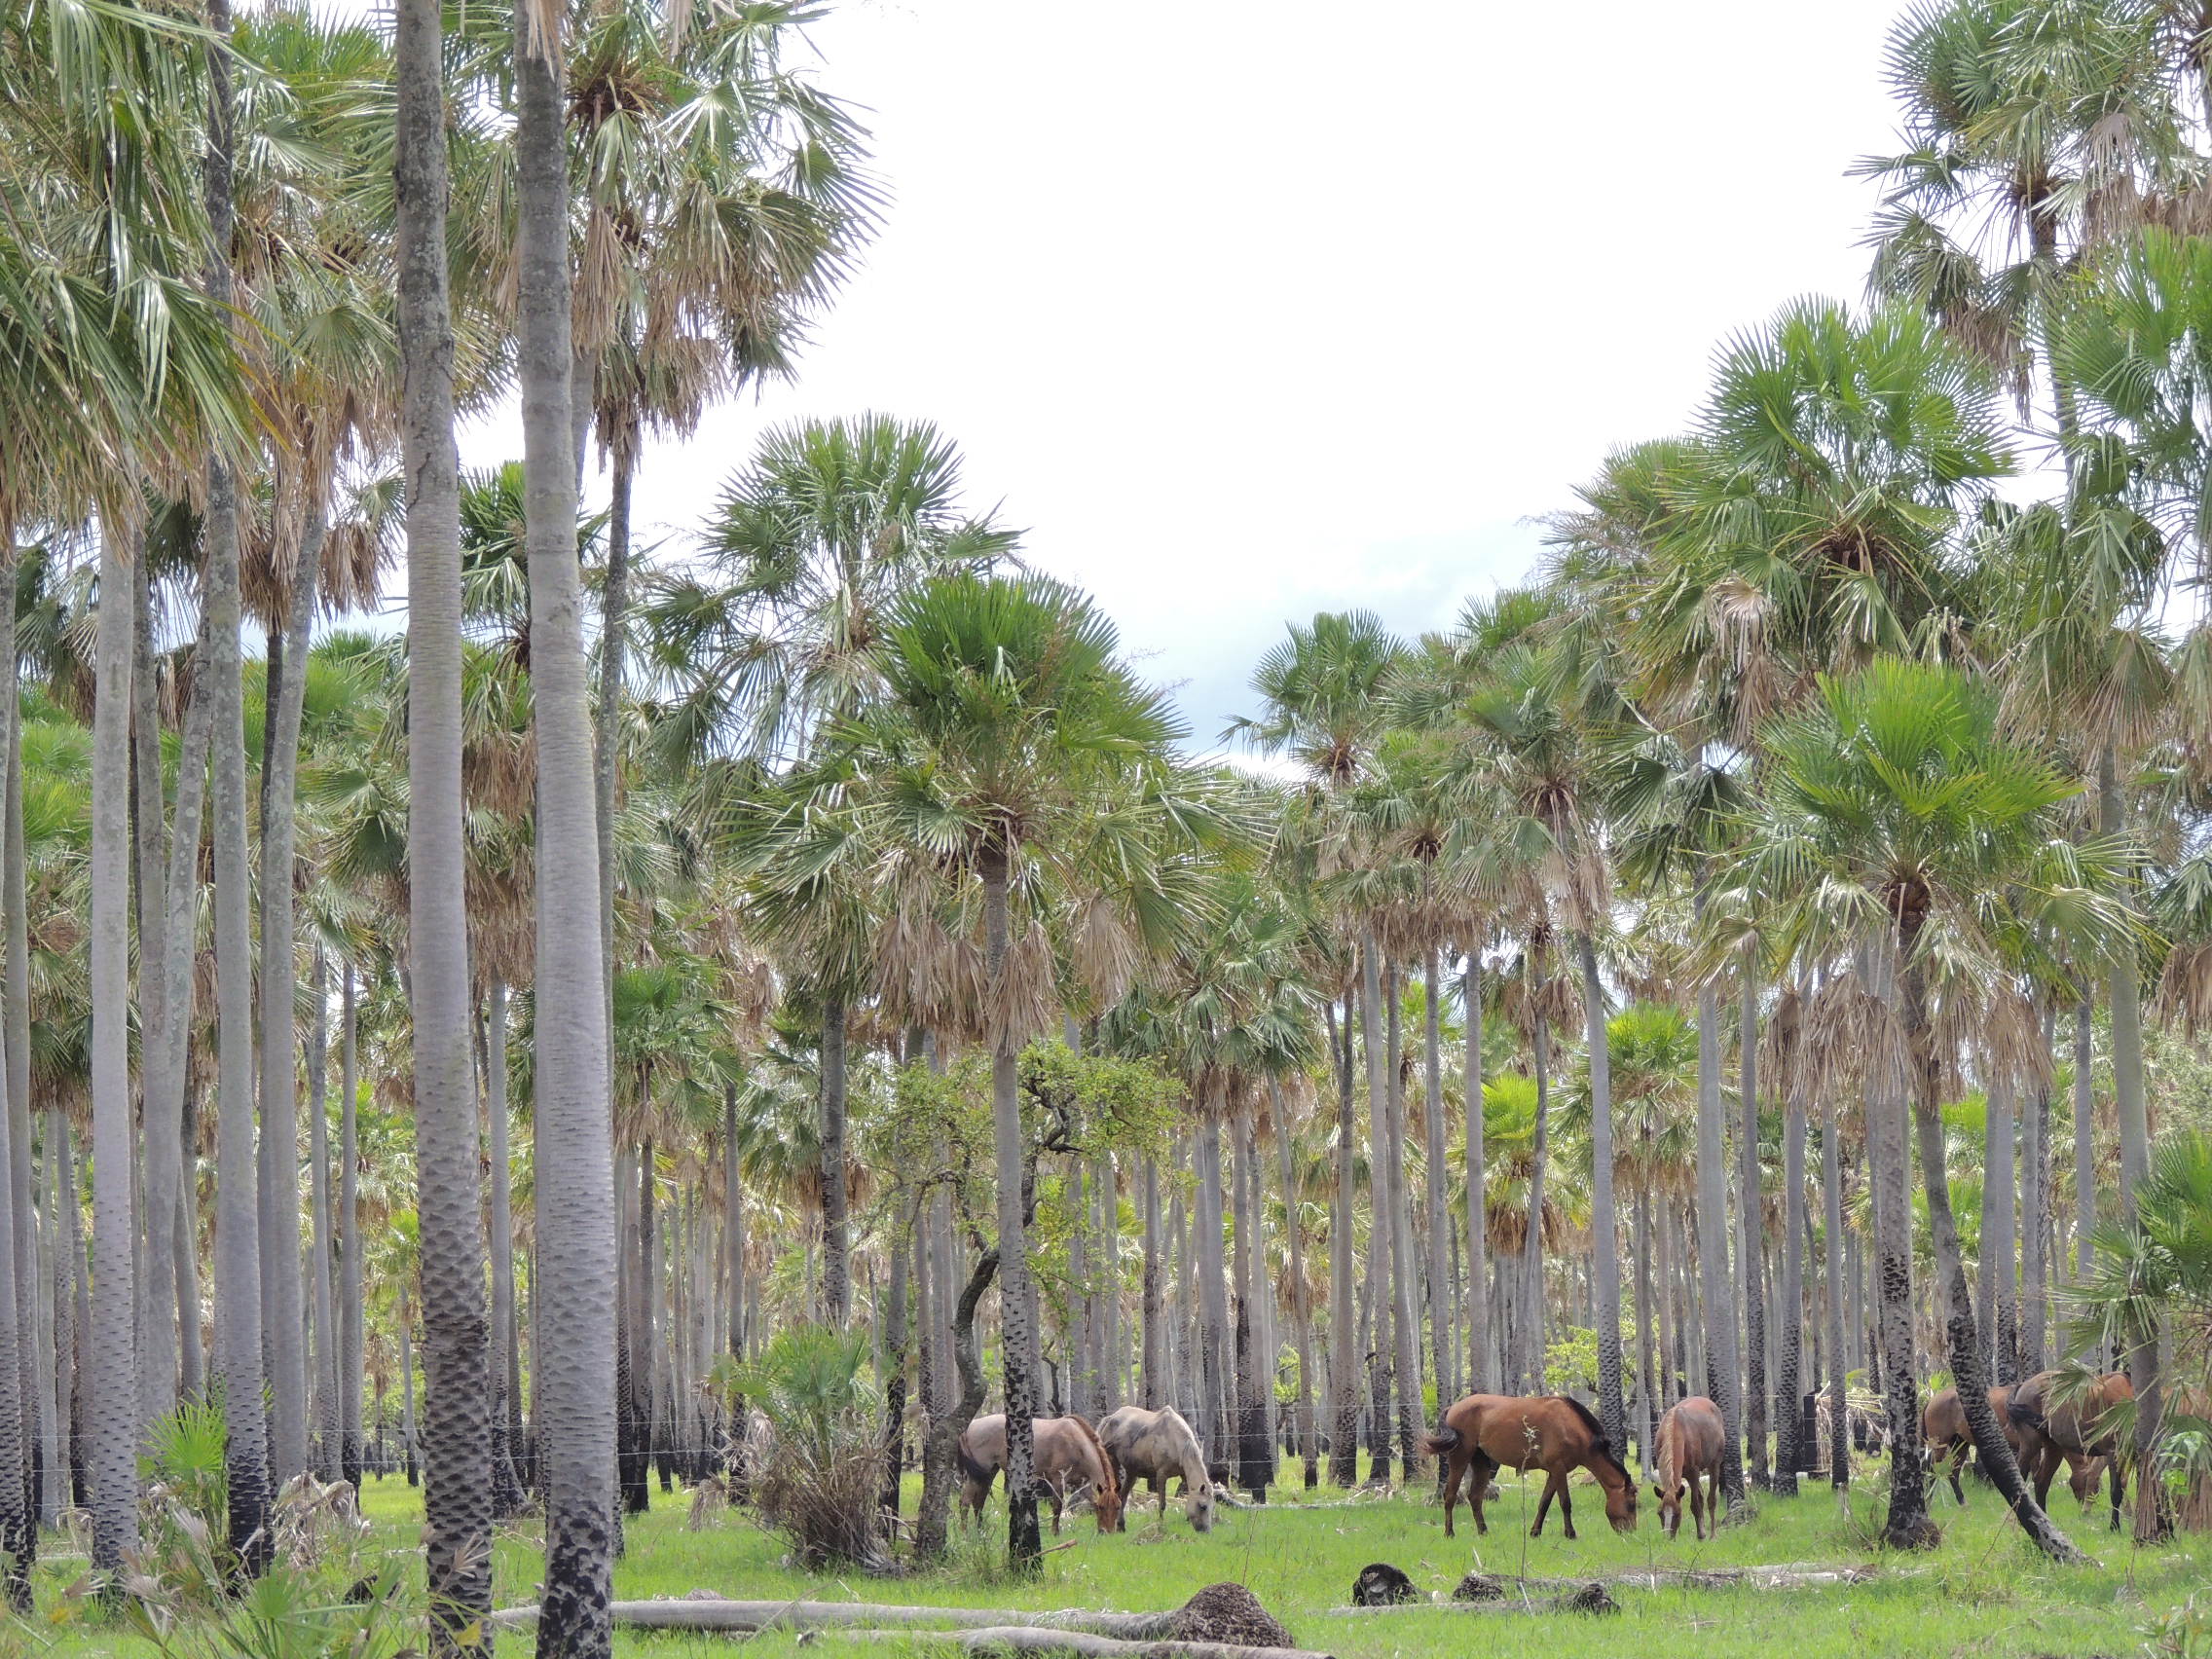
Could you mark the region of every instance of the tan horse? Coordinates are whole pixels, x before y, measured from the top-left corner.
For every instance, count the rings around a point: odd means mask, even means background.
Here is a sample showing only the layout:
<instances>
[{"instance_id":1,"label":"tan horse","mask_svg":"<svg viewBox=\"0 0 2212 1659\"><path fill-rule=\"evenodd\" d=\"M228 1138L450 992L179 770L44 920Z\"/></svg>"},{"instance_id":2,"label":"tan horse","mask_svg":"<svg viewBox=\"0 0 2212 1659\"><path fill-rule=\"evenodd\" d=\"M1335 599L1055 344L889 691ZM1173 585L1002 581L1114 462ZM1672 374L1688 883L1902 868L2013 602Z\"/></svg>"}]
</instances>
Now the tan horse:
<instances>
[{"instance_id":1,"label":"tan horse","mask_svg":"<svg viewBox=\"0 0 2212 1659\"><path fill-rule=\"evenodd\" d=\"M1661 1527L1669 1539L1677 1536L1685 1486L1689 1496L1695 1538L1701 1541L1717 1529L1717 1501L1725 1427L1717 1408L1709 1397L1692 1396L1676 1403L1662 1418L1655 1437L1657 1477L1653 1490L1659 1500Z\"/></svg>"},{"instance_id":2,"label":"tan horse","mask_svg":"<svg viewBox=\"0 0 2212 1659\"><path fill-rule=\"evenodd\" d=\"M1606 1516L1617 1532L1633 1532L1637 1522L1636 1485L1612 1451L1598 1420L1585 1407L1566 1396L1511 1397L1477 1393L1458 1400L1445 1414L1440 1430L1423 1438L1428 1453L1447 1457L1445 1514L1447 1537L1454 1534L1454 1510L1463 1480L1469 1481L1469 1500L1479 1533L1487 1533L1483 1492L1498 1468L1542 1469L1549 1475L1530 1534L1538 1537L1554 1496L1560 1500L1567 1538L1575 1539L1567 1476L1574 1467L1586 1468L1604 1491Z\"/></svg>"},{"instance_id":3,"label":"tan horse","mask_svg":"<svg viewBox=\"0 0 2212 1659\"><path fill-rule=\"evenodd\" d=\"M1050 1502L1053 1534L1060 1532L1063 1509L1070 1498L1088 1491L1100 1532L1117 1531L1121 1517L1121 1494L1113 1466L1091 1426L1081 1417L1033 1419L1033 1476ZM978 1526L992 1484L1006 1462L1006 1418L1002 1412L975 1418L960 1436L955 1453L964 1477L961 1503L964 1529L971 1520Z\"/></svg>"},{"instance_id":4,"label":"tan horse","mask_svg":"<svg viewBox=\"0 0 2212 1659\"><path fill-rule=\"evenodd\" d=\"M2012 1388L2007 1416L2017 1435L2016 1450L2023 1473L2032 1480L2038 1504L2044 1504L2061 1461L2072 1466L2074 1491L2085 1505L2091 1499L2099 1468L2114 1471L2111 1496L2112 1526L2118 1530L2124 1493L2124 1459L2120 1457L2116 1434L2104 1425L2105 1415L2115 1406L2134 1399L2132 1384L2123 1373L2110 1373L2098 1378L2079 1400L2059 1405L2052 1397L2061 1373L2046 1370Z\"/></svg>"},{"instance_id":5,"label":"tan horse","mask_svg":"<svg viewBox=\"0 0 2212 1659\"><path fill-rule=\"evenodd\" d=\"M1101 1419L1096 1432L1114 1467L1124 1505L1129 1503L1137 1480L1148 1480L1164 1517L1167 1482L1179 1476L1183 1481L1185 1512L1195 1531L1207 1532L1213 1524L1214 1492L1198 1439L1186 1419L1171 1407L1154 1410L1132 1405L1119 1408Z\"/></svg>"},{"instance_id":6,"label":"tan horse","mask_svg":"<svg viewBox=\"0 0 2212 1659\"><path fill-rule=\"evenodd\" d=\"M1956 1501L1963 1506L1966 1501L1961 1477L1973 1444L1955 1387L1938 1390L1924 1411L1923 1424L1926 1455L1931 1471L1941 1467L1948 1457L1947 1481ZM2022 1431L2010 1417L2010 1404L2015 1385L2001 1384L1987 1389L1987 1399L2024 1475L2032 1479L2034 1470L2025 1454ZM2071 1451L2062 1454L2069 1472L2069 1485L2079 1502L2085 1506L2092 1501L2105 1459Z\"/></svg>"}]
</instances>

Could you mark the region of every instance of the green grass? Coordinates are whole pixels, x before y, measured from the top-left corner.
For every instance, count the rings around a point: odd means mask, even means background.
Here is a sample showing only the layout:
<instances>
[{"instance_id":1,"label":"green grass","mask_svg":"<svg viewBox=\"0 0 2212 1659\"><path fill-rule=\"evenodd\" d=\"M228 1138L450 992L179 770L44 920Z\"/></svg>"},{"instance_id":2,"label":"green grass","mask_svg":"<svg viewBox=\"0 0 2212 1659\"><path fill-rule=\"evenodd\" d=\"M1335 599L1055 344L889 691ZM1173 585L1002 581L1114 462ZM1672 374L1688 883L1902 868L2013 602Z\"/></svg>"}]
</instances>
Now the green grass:
<instances>
[{"instance_id":1,"label":"green grass","mask_svg":"<svg viewBox=\"0 0 2212 1659\"><path fill-rule=\"evenodd\" d=\"M705 1589L735 1598L882 1601L1027 1609L1172 1607L1209 1582L1244 1582L1304 1645L1357 1659L1458 1653L1570 1659L1681 1652L1702 1659L1865 1659L1894 1654L2054 1655L2212 1653L2212 1627L2178 1644L2156 1628L2209 1580L2212 1539L2189 1535L2169 1548L2138 1552L2062 1497L2059 1518L2100 1564L2076 1569L2048 1567L2018 1537L1988 1490L1971 1485L1964 1512L1938 1493L1941 1549L1910 1558L1881 1558L1870 1541L1881 1504L1877 1476L1855 1491L1848 1517L1825 1486L1791 1500L1762 1499L1755 1518L1705 1543L1661 1537L1647 1497L1641 1530L1623 1538L1605 1527L1595 1490L1577 1486L1580 1541L1565 1540L1556 1511L1539 1540L1525 1536L1537 1487L1506 1482L1487 1537L1477 1539L1462 1508L1458 1537L1447 1541L1434 1504L1408 1496L1337 1503L1326 1487L1309 1503L1294 1486L1264 1509L1223 1510L1211 1535L1195 1535L1173 1504L1163 1528L1148 1512L1124 1535L1105 1536L1074 1518L1037 1579L1014 1581L1002 1568L1004 1504L993 1503L990 1538L964 1540L946 1567L894 1582L796 1572L783 1565L784 1545L742 1513L726 1512L693 1533L682 1494L654 1493L655 1511L632 1522L616 1595L634 1600ZM1620 1617L1465 1615L1435 1606L1334 1618L1360 1567L1377 1560L1400 1566L1424 1592L1445 1593L1470 1566L1495 1573L1571 1578L1644 1567L1877 1563L1880 1574L1867 1584L1801 1590L1618 1590ZM64 1607L60 1626L42 1612L34 1640L68 1659L147 1653L130 1634L74 1616L60 1593L83 1565L55 1562L41 1568L41 1608ZM378 1527L369 1550L404 1551L421 1527L420 1493L392 1479L369 1484L364 1509ZM540 1564L535 1525L501 1534L495 1565L500 1604L532 1600ZM624 1634L616 1644L624 1659L729 1659L727 1640ZM771 1634L748 1642L748 1659L795 1659L795 1638Z\"/></svg>"}]
</instances>

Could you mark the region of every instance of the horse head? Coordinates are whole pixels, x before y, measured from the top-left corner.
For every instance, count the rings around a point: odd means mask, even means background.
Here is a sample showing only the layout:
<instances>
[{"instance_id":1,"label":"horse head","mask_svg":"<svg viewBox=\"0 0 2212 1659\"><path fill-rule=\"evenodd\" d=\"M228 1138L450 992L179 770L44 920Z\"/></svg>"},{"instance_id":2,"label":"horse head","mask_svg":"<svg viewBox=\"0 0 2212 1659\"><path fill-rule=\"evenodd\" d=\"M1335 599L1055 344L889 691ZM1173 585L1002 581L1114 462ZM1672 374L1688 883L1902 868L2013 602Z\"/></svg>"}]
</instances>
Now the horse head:
<instances>
[{"instance_id":1,"label":"horse head","mask_svg":"<svg viewBox=\"0 0 2212 1659\"><path fill-rule=\"evenodd\" d=\"M1202 1479L1194 1484L1186 1482L1185 1507L1187 1517L1195 1530L1203 1533L1211 1530L1215 1507L1213 1484L1210 1479Z\"/></svg>"},{"instance_id":2,"label":"horse head","mask_svg":"<svg viewBox=\"0 0 2212 1659\"><path fill-rule=\"evenodd\" d=\"M1660 1522L1664 1535L1671 1540L1677 1535L1682 1510L1682 1500L1687 1484L1677 1475L1671 1483L1653 1482L1653 1492L1658 1501Z\"/></svg>"},{"instance_id":3,"label":"horse head","mask_svg":"<svg viewBox=\"0 0 2212 1659\"><path fill-rule=\"evenodd\" d=\"M1634 1533L1638 1524L1638 1495L1635 1481L1622 1469L1617 1483L1604 1485L1606 1517L1616 1532L1624 1534Z\"/></svg>"}]
</instances>

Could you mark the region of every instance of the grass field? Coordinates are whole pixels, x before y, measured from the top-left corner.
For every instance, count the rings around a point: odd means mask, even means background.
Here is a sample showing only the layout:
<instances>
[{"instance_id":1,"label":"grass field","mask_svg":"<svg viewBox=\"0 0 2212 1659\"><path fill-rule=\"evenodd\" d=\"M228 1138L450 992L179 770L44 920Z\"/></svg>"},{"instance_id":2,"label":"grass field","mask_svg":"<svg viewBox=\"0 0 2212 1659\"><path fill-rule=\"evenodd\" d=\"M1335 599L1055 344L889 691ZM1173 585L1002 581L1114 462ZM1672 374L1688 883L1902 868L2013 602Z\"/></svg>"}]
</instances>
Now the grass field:
<instances>
[{"instance_id":1,"label":"grass field","mask_svg":"<svg viewBox=\"0 0 2212 1659\"><path fill-rule=\"evenodd\" d=\"M1817 1659L1905 1654L2029 1655L2212 1654L2212 1539L2188 1535L2172 1547L2139 1552L2062 1497L2059 1516L2099 1565L2073 1569L2047 1567L2018 1536L1988 1491L1971 1486L1964 1512L1939 1493L1943 1547L1924 1556L1883 1559L1870 1543L1879 1506L1878 1476L1856 1493L1848 1515L1825 1486L1792 1500L1763 1499L1754 1518L1703 1544L1661 1537L1647 1499L1640 1531L1619 1537L1604 1525L1594 1489L1580 1505L1581 1539L1567 1543L1554 1515L1540 1540L1525 1536L1537 1487L1506 1483L1487 1538L1476 1538L1462 1509L1459 1536L1447 1541L1434 1504L1412 1496L1338 1501L1323 1488L1309 1504L1294 1484L1264 1509L1224 1510L1211 1535L1196 1536L1173 1505L1163 1529L1148 1512L1124 1534L1107 1537L1073 1520L1036 1580L1013 1581L1002 1569L1004 1505L993 1503L994 1541L967 1540L946 1567L895 1582L795 1572L782 1564L783 1544L741 1513L721 1513L702 1531L687 1530L684 1498L656 1493L654 1513L633 1521L615 1587L620 1598L677 1597L698 1588L739 1598L881 1601L1030 1609L1172 1607L1209 1582L1245 1583L1304 1645L1355 1659L1470 1653L1565 1659L1679 1653L1700 1658ZM1646 1567L1808 1564L1879 1566L1873 1582L1801 1590L1617 1590L1621 1616L1471 1615L1425 1605L1353 1617L1332 1617L1361 1567L1380 1560L1401 1567L1424 1592L1446 1593L1467 1568L1563 1578ZM142 1638L91 1616L63 1594L83 1563L54 1560L41 1567L40 1617L23 1630L26 1650L89 1658L151 1653ZM420 1493L392 1479L370 1483L363 1506L377 1528L363 1555L406 1550L420 1527ZM499 1604L533 1600L539 1564L536 1530L528 1524L501 1535L495 1565ZM630 1659L727 1659L729 1639L624 1634L617 1648ZM752 1638L748 1659L791 1659L800 1642L789 1634ZM196 1653L242 1655L246 1650L216 1639L192 1645ZM2207 1617L2189 1615L2191 1597L2201 1595ZM525 1641L506 1637L499 1646L520 1655Z\"/></svg>"}]
</instances>

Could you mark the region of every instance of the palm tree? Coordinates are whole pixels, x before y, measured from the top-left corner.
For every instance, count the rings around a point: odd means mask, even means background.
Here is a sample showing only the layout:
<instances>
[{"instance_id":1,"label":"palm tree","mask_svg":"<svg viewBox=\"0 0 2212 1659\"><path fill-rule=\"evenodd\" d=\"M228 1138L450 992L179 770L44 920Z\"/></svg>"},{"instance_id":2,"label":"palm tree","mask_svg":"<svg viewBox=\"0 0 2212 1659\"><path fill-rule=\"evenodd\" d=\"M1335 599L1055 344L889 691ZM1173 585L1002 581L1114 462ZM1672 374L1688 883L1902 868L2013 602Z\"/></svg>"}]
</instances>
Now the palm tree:
<instances>
[{"instance_id":1,"label":"palm tree","mask_svg":"<svg viewBox=\"0 0 2212 1659\"><path fill-rule=\"evenodd\" d=\"M462 839L462 622L458 453L453 436L453 333L447 259L448 180L442 18L436 5L408 0L398 10L395 187L398 217L402 442L408 488L408 944L427 1394L424 1423L426 1547L433 1652L455 1653L490 1611L492 1502L481 1194L468 1014L470 998ZM516 142L525 191L535 182L531 97L556 45L549 38L518 55L538 68L518 70L525 113ZM528 7L517 7L518 36L534 27ZM526 244L535 232L526 203L521 234ZM572 546L572 488L565 519Z\"/></svg>"},{"instance_id":2,"label":"palm tree","mask_svg":"<svg viewBox=\"0 0 2212 1659\"><path fill-rule=\"evenodd\" d=\"M598 907L578 901L600 891L596 803L577 559L568 177L558 17L522 0L516 7L518 364L523 399L532 686L537 757L535 1117L539 1285L536 1408L546 1513L546 1589L535 1639L540 1659L605 1659L612 1644L608 1606L612 1566L616 1256L607 1000Z\"/></svg>"},{"instance_id":3,"label":"palm tree","mask_svg":"<svg viewBox=\"0 0 2212 1659\"><path fill-rule=\"evenodd\" d=\"M2051 810L2078 791L2035 753L1997 734L1994 702L1954 671L1884 660L1848 679L1824 679L1820 705L1778 719L1765 738L1772 764L1768 794L1755 813L1751 875L1758 893L1792 893L1788 927L1816 951L1849 941L1868 951L1880 985L1875 1068L1903 1079L1917 1131L1924 1188L1942 1286L1948 1355L1979 1457L2031 1537L2055 1560L2081 1559L2035 1502L1985 1397L1988 1371L1950 1202L1940 1112L1944 1080L1955 1064L1937 1031L1938 1000L1945 1029L1960 1031L1966 1009L1976 1009L1994 1061L2008 1064L2041 1030L2009 986L2007 969L2038 949L2035 929L2067 935L2082 948L2100 954L2130 936L2135 922L2115 892L2126 859L2112 843L2070 844ZM1931 1529L1899 1482L1888 1535L1909 1546Z\"/></svg>"}]
</instances>

